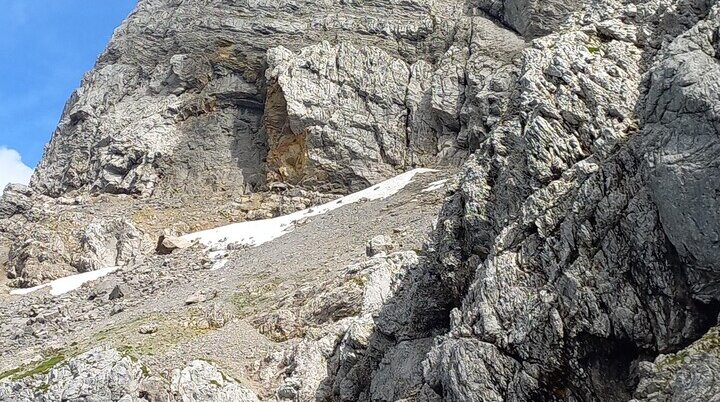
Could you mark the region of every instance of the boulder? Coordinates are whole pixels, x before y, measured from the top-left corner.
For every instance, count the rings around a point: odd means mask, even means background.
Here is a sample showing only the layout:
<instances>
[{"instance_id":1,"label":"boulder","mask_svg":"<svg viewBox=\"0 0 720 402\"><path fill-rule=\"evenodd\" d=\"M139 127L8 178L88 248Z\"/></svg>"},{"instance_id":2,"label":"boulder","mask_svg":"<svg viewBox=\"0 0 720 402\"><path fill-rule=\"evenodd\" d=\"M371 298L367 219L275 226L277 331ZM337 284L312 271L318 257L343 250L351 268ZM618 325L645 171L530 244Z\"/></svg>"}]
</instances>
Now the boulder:
<instances>
[{"instance_id":1,"label":"boulder","mask_svg":"<svg viewBox=\"0 0 720 402\"><path fill-rule=\"evenodd\" d=\"M381 254L388 254L397 246L390 236L383 235L379 235L372 238L368 243L366 247L366 253L368 257L372 257Z\"/></svg>"},{"instance_id":2,"label":"boulder","mask_svg":"<svg viewBox=\"0 0 720 402\"><path fill-rule=\"evenodd\" d=\"M157 253L161 255L166 255L170 254L175 250L188 248L192 246L192 242L180 237L172 236L166 236L164 235L159 238L157 247L156 248Z\"/></svg>"},{"instance_id":3,"label":"boulder","mask_svg":"<svg viewBox=\"0 0 720 402\"><path fill-rule=\"evenodd\" d=\"M110 267L126 265L138 261L143 255L147 247L143 233L136 228L133 223L124 218L112 219L92 222L86 229L81 241L82 253L78 256L76 264L79 271L84 272Z\"/></svg>"}]
</instances>

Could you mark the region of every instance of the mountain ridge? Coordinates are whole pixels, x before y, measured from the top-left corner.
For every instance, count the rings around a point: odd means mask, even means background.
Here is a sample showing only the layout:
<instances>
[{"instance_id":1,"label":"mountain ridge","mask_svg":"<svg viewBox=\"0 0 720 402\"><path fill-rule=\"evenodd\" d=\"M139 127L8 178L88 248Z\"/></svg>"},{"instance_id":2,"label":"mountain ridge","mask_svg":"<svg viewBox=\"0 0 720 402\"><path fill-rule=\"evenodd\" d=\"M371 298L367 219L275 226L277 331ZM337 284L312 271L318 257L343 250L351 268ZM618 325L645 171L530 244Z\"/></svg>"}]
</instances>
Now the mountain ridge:
<instances>
[{"instance_id":1,"label":"mountain ridge","mask_svg":"<svg viewBox=\"0 0 720 402\"><path fill-rule=\"evenodd\" d=\"M0 293L4 313L0 400L237 401L714 401L720 394L717 330L720 301L718 177L720 81L720 4L710 0L649 0L299 1L141 0L70 101L30 186L9 186L0 201L0 244L11 286L28 288L71 274L119 265L116 272L58 298L42 292L21 296ZM278 218L315 208L420 167L431 168L388 199L368 199L290 223L293 232L253 248L246 237L193 245L188 234L233 223Z\"/></svg>"}]
</instances>

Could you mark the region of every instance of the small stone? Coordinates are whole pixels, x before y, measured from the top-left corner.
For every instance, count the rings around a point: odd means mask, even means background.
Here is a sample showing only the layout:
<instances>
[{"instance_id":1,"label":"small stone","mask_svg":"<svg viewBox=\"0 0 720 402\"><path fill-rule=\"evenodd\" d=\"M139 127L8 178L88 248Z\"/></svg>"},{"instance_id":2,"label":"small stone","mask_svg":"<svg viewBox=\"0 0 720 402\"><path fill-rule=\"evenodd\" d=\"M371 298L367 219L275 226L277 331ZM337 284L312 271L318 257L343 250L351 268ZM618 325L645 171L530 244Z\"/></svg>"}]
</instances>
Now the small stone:
<instances>
[{"instance_id":1,"label":"small stone","mask_svg":"<svg viewBox=\"0 0 720 402\"><path fill-rule=\"evenodd\" d=\"M158 328L157 324L153 323L147 323L149 324L145 324L141 325L138 329L139 334L153 334L157 332Z\"/></svg>"},{"instance_id":2,"label":"small stone","mask_svg":"<svg viewBox=\"0 0 720 402\"><path fill-rule=\"evenodd\" d=\"M249 246L245 244L237 242L233 242L235 243L229 243L226 248L228 251L232 251L241 250L249 248Z\"/></svg>"},{"instance_id":3,"label":"small stone","mask_svg":"<svg viewBox=\"0 0 720 402\"><path fill-rule=\"evenodd\" d=\"M110 312L110 316L112 316L120 313L125 310L125 306L121 304L115 304L117 305L113 305Z\"/></svg>"},{"instance_id":4,"label":"small stone","mask_svg":"<svg viewBox=\"0 0 720 402\"><path fill-rule=\"evenodd\" d=\"M285 383L277 390L277 396L282 400L296 400L298 395L298 389L300 388L300 384L297 384L297 379L287 379Z\"/></svg>"},{"instance_id":5,"label":"small stone","mask_svg":"<svg viewBox=\"0 0 720 402\"><path fill-rule=\"evenodd\" d=\"M211 326L207 319L203 318L202 318L196 322L196 328L199 329L203 330L207 330L211 328Z\"/></svg>"},{"instance_id":6,"label":"small stone","mask_svg":"<svg viewBox=\"0 0 720 402\"><path fill-rule=\"evenodd\" d=\"M204 289L195 293L186 299L185 302L186 305L201 303L214 299L217 295L217 289Z\"/></svg>"},{"instance_id":7,"label":"small stone","mask_svg":"<svg viewBox=\"0 0 720 402\"><path fill-rule=\"evenodd\" d=\"M122 298L126 295L125 294L120 286L121 285L116 285L113 289L108 297L109 300L114 300Z\"/></svg>"}]
</instances>

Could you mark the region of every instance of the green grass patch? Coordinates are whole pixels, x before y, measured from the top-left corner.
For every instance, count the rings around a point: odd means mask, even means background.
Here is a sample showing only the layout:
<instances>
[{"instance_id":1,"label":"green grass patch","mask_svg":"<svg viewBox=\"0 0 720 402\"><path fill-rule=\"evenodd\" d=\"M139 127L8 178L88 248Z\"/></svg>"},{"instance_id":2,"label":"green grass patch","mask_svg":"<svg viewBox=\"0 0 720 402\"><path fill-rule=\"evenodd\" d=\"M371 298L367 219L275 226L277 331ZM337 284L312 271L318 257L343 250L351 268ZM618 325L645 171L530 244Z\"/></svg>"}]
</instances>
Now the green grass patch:
<instances>
[{"instance_id":1,"label":"green grass patch","mask_svg":"<svg viewBox=\"0 0 720 402\"><path fill-rule=\"evenodd\" d=\"M44 383L35 388L35 391L42 393L44 393L49 390L49 389L51 385L50 383Z\"/></svg>"},{"instance_id":2,"label":"green grass patch","mask_svg":"<svg viewBox=\"0 0 720 402\"><path fill-rule=\"evenodd\" d=\"M27 370L23 367L20 367L6 371L0 374L0 380L6 379L19 380L30 377L47 373L54 367L65 360L66 356L63 354L58 354L50 357Z\"/></svg>"},{"instance_id":3,"label":"green grass patch","mask_svg":"<svg viewBox=\"0 0 720 402\"><path fill-rule=\"evenodd\" d=\"M260 287L252 290L237 291L230 297L229 301L234 307L237 313L237 317L241 319L246 318L254 314L260 307L272 304L277 301L273 297L274 293L279 285L276 283L267 283Z\"/></svg>"},{"instance_id":4,"label":"green grass patch","mask_svg":"<svg viewBox=\"0 0 720 402\"><path fill-rule=\"evenodd\" d=\"M23 370L23 369L19 367L17 368L8 370L1 373L0 374L0 380L5 380L3 379L11 378L15 375Z\"/></svg>"}]
</instances>

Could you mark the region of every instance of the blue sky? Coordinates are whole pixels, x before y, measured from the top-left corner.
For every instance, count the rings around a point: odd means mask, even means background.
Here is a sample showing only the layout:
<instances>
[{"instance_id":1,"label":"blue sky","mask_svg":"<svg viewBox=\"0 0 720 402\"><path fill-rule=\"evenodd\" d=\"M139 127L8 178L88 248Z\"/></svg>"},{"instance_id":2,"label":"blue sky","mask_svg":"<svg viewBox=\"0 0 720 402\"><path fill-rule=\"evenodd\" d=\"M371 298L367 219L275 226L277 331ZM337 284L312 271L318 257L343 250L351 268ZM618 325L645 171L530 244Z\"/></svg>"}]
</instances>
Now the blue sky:
<instances>
[{"instance_id":1,"label":"blue sky","mask_svg":"<svg viewBox=\"0 0 720 402\"><path fill-rule=\"evenodd\" d=\"M137 0L3 0L3 11L0 15L0 152L4 149L17 150L25 164L34 167L42 156L43 146L49 139L58 121L66 100L78 85L84 73L91 69L95 61L106 45L114 30L134 8ZM6 161L0 161L0 192L4 186L2 175L9 169Z\"/></svg>"}]
</instances>

